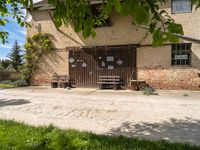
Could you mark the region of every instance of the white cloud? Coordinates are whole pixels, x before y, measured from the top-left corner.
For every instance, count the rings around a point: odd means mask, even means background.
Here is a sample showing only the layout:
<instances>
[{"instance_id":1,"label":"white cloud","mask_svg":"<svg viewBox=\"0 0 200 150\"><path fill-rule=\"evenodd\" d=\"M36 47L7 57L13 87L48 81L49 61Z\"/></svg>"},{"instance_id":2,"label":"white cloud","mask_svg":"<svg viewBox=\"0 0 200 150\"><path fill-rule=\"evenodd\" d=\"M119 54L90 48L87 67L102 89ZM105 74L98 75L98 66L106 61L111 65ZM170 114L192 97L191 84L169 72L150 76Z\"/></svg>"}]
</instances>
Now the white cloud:
<instances>
[{"instance_id":1,"label":"white cloud","mask_svg":"<svg viewBox=\"0 0 200 150\"><path fill-rule=\"evenodd\" d=\"M5 49L11 49L12 47L12 45L11 44L3 45L5 44L0 44L0 48Z\"/></svg>"},{"instance_id":2,"label":"white cloud","mask_svg":"<svg viewBox=\"0 0 200 150\"><path fill-rule=\"evenodd\" d=\"M36 3L41 1L43 0L33 0L33 3Z\"/></svg>"},{"instance_id":3,"label":"white cloud","mask_svg":"<svg viewBox=\"0 0 200 150\"><path fill-rule=\"evenodd\" d=\"M26 30L18 30L18 32L25 36L26 36Z\"/></svg>"},{"instance_id":4,"label":"white cloud","mask_svg":"<svg viewBox=\"0 0 200 150\"><path fill-rule=\"evenodd\" d=\"M7 18L9 23L17 23L17 21L14 17L13 19L13 16L10 16Z\"/></svg>"},{"instance_id":5,"label":"white cloud","mask_svg":"<svg viewBox=\"0 0 200 150\"><path fill-rule=\"evenodd\" d=\"M16 32L8 31L9 35L9 38L14 40L18 40L19 42L19 40L24 39L25 33L24 34L23 30L17 30ZM20 34L19 35L19 33L20 33Z\"/></svg>"},{"instance_id":6,"label":"white cloud","mask_svg":"<svg viewBox=\"0 0 200 150\"><path fill-rule=\"evenodd\" d=\"M16 30L16 32L14 32L9 30L9 31L5 29L3 29L4 31L9 33L9 39L18 40L25 38L23 36L26 36L26 30L22 28L19 29L19 30ZM20 33L21 35L17 34ZM24 35L22 36L22 35ZM17 33L18 32L18 33Z\"/></svg>"},{"instance_id":7,"label":"white cloud","mask_svg":"<svg viewBox=\"0 0 200 150\"><path fill-rule=\"evenodd\" d=\"M8 57L4 57L0 56L0 60L10 59Z\"/></svg>"},{"instance_id":8,"label":"white cloud","mask_svg":"<svg viewBox=\"0 0 200 150\"><path fill-rule=\"evenodd\" d=\"M25 43L25 42L19 42L19 45L24 52L25 49L24 47Z\"/></svg>"}]
</instances>

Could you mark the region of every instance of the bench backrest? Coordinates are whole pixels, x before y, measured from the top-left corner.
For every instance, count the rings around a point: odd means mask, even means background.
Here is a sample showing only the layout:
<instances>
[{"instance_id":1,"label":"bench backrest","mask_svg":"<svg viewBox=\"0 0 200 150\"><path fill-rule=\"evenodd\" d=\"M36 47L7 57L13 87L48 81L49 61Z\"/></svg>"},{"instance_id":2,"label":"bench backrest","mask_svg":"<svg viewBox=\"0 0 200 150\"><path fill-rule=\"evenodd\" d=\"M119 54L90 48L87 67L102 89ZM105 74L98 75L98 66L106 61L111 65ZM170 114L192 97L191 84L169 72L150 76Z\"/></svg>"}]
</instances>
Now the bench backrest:
<instances>
[{"instance_id":1,"label":"bench backrest","mask_svg":"<svg viewBox=\"0 0 200 150\"><path fill-rule=\"evenodd\" d=\"M120 76L99 76L98 81L99 84L105 84L109 83L107 84L111 83L109 84L113 83L116 84L114 83L119 84L120 82Z\"/></svg>"}]
</instances>

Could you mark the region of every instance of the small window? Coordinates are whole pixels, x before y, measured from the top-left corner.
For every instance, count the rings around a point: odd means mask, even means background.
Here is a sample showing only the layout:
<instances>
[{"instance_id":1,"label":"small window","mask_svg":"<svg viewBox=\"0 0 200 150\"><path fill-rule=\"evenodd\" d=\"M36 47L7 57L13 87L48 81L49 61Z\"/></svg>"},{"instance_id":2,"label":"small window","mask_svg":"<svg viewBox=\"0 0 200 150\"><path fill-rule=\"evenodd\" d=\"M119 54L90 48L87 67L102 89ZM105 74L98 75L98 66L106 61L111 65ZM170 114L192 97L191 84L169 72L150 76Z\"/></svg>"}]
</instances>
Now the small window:
<instances>
[{"instance_id":1,"label":"small window","mask_svg":"<svg viewBox=\"0 0 200 150\"><path fill-rule=\"evenodd\" d=\"M172 9L171 7L172 11L173 14L180 13L185 13L192 12L192 5L191 0L172 0Z\"/></svg>"},{"instance_id":2,"label":"small window","mask_svg":"<svg viewBox=\"0 0 200 150\"><path fill-rule=\"evenodd\" d=\"M181 44L172 44L172 66L190 66L191 64L191 43L185 43Z\"/></svg>"}]
</instances>

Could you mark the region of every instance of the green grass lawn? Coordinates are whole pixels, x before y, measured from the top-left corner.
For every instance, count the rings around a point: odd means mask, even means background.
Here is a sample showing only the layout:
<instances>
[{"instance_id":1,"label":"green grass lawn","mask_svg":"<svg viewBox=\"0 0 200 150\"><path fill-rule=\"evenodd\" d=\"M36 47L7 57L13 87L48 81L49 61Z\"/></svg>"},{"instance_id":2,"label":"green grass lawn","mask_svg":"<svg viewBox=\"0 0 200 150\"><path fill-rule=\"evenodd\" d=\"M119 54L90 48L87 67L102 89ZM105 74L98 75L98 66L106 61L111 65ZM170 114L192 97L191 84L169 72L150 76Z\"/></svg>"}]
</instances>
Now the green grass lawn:
<instances>
[{"instance_id":1,"label":"green grass lawn","mask_svg":"<svg viewBox=\"0 0 200 150\"><path fill-rule=\"evenodd\" d=\"M200 147L192 146L188 144L172 144L168 142L164 141L156 141L140 140L136 138L130 138L121 136L117 137L98 135L92 133L75 131L76 130L62 130L51 126L47 127L34 127L12 121L0 120L0 150L66 150L124 150L181 150L195 150L200 149Z\"/></svg>"},{"instance_id":2,"label":"green grass lawn","mask_svg":"<svg viewBox=\"0 0 200 150\"><path fill-rule=\"evenodd\" d=\"M0 84L0 88L3 89L15 88L16 86L12 84Z\"/></svg>"}]
</instances>

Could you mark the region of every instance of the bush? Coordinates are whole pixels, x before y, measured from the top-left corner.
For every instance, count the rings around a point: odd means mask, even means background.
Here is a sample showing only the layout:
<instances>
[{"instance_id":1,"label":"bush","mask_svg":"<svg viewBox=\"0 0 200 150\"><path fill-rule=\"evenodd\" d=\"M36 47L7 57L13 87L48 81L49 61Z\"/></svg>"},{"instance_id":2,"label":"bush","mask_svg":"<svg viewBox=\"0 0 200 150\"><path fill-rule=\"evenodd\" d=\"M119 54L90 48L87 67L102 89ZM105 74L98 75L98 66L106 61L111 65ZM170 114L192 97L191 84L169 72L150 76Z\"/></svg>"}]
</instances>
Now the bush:
<instances>
[{"instance_id":1,"label":"bush","mask_svg":"<svg viewBox=\"0 0 200 150\"><path fill-rule=\"evenodd\" d=\"M143 93L145 95L149 95L147 96L153 95L157 95L159 94L154 92L156 91L150 87L145 87Z\"/></svg>"},{"instance_id":2,"label":"bush","mask_svg":"<svg viewBox=\"0 0 200 150\"><path fill-rule=\"evenodd\" d=\"M188 97L190 95L186 94L183 94L183 96Z\"/></svg>"},{"instance_id":3,"label":"bush","mask_svg":"<svg viewBox=\"0 0 200 150\"><path fill-rule=\"evenodd\" d=\"M23 87L27 86L27 82L24 80L17 80L14 82L12 83L17 87Z\"/></svg>"},{"instance_id":4,"label":"bush","mask_svg":"<svg viewBox=\"0 0 200 150\"><path fill-rule=\"evenodd\" d=\"M6 81L1 81L0 83L3 84L12 84L12 81L10 80L4 80Z\"/></svg>"}]
</instances>

